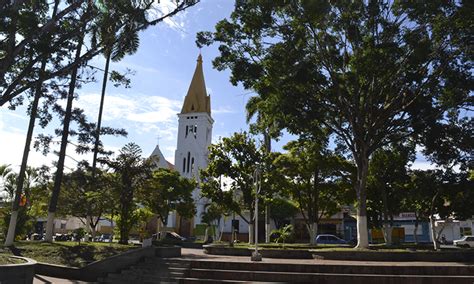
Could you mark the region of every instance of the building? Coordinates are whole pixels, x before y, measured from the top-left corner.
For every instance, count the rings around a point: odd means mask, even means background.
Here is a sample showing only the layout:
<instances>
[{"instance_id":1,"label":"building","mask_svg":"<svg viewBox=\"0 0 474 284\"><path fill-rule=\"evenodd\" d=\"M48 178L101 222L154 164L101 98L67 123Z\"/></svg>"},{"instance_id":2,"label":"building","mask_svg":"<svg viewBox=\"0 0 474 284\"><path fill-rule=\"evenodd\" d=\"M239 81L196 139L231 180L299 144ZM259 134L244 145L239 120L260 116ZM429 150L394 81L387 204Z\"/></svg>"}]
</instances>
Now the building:
<instances>
[{"instance_id":1,"label":"building","mask_svg":"<svg viewBox=\"0 0 474 284\"><path fill-rule=\"evenodd\" d=\"M159 168L173 168L179 172L182 176L195 179L199 184L199 170L207 167L208 163L208 147L210 146L212 137L212 128L214 121L211 116L210 96L207 94L202 65L202 56L199 55L194 73L180 113L178 115L178 128L177 147L175 153L175 161L174 165L165 159L157 145L150 157L155 158L155 165ZM200 189L198 186L193 192L193 196L196 206L196 215L190 220L178 216L175 212L169 215L167 225L169 230L174 230L184 236L192 236L194 228L201 223L201 217L205 209L206 200L203 200L200 195Z\"/></svg>"}]
</instances>

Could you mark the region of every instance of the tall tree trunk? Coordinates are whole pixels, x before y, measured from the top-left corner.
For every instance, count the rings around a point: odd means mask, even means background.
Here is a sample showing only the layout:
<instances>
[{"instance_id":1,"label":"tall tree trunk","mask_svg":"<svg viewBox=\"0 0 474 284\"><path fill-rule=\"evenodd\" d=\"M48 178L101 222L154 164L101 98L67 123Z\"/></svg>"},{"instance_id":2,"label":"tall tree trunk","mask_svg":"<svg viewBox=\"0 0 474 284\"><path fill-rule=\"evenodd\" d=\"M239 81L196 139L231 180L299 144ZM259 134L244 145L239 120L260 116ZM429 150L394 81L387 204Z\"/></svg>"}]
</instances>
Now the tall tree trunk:
<instances>
[{"instance_id":1,"label":"tall tree trunk","mask_svg":"<svg viewBox=\"0 0 474 284\"><path fill-rule=\"evenodd\" d=\"M440 245L438 241L438 238L436 233L435 224L435 218L432 213L431 215L430 213L429 221L430 219L430 226L432 238L433 245L435 250L439 250L440 249Z\"/></svg>"},{"instance_id":2,"label":"tall tree trunk","mask_svg":"<svg viewBox=\"0 0 474 284\"><path fill-rule=\"evenodd\" d=\"M387 246L391 246L392 244L392 227L388 218L388 207L387 192L387 188L385 187L383 188L382 189L382 193L383 213L383 233L385 242Z\"/></svg>"},{"instance_id":3,"label":"tall tree trunk","mask_svg":"<svg viewBox=\"0 0 474 284\"><path fill-rule=\"evenodd\" d=\"M368 237L367 219L366 192L366 185L368 170L369 159L365 150L362 154L357 157L357 180L355 186L356 191L357 195L357 229L358 243L356 248L369 248Z\"/></svg>"},{"instance_id":4,"label":"tall tree trunk","mask_svg":"<svg viewBox=\"0 0 474 284\"><path fill-rule=\"evenodd\" d=\"M248 225L248 230L249 230L248 234L249 238L249 244L253 244L255 239L255 225L254 221L250 221Z\"/></svg>"},{"instance_id":5,"label":"tall tree trunk","mask_svg":"<svg viewBox=\"0 0 474 284\"><path fill-rule=\"evenodd\" d=\"M41 66L39 82L36 87L34 99L31 106L29 124L25 143L20 171L19 176L17 182L17 187L15 192L15 196L12 205L12 211L10 220L8 230L7 236L5 242L5 246L9 246L13 245L18 215L20 198L23 188L25 178L28 159L37 114L39 100L41 96L42 80L43 75L46 67L46 57L42 62Z\"/></svg>"},{"instance_id":6,"label":"tall tree trunk","mask_svg":"<svg viewBox=\"0 0 474 284\"><path fill-rule=\"evenodd\" d=\"M310 237L310 244L313 245L317 245L316 241L316 237L318 233L318 224L317 222L313 222L308 226L308 230Z\"/></svg>"},{"instance_id":7,"label":"tall tree trunk","mask_svg":"<svg viewBox=\"0 0 474 284\"><path fill-rule=\"evenodd\" d=\"M270 207L267 203L265 206L265 242L268 243L270 242L271 229L270 216Z\"/></svg>"},{"instance_id":8,"label":"tall tree trunk","mask_svg":"<svg viewBox=\"0 0 474 284\"><path fill-rule=\"evenodd\" d=\"M419 225L418 216L419 215L415 213L415 217L414 234L414 239L415 245L418 245L418 238L417 234Z\"/></svg>"},{"instance_id":9,"label":"tall tree trunk","mask_svg":"<svg viewBox=\"0 0 474 284\"><path fill-rule=\"evenodd\" d=\"M107 84L108 74L111 57L111 53L109 49L106 52L106 61L103 79L102 85L101 96L97 125L94 135L95 141L93 153L92 170L93 177L95 177L97 160L98 151L100 140L100 135L102 118L103 110L105 95Z\"/></svg>"},{"instance_id":10,"label":"tall tree trunk","mask_svg":"<svg viewBox=\"0 0 474 284\"><path fill-rule=\"evenodd\" d=\"M7 235L4 246L9 246L13 245L14 240L15 236L16 226L18 217L19 205L21 195L23 188L28 160L31 144L38 108L39 100L41 96L42 92L42 88L47 62L48 57L45 55L43 55L39 72L39 76L38 81L35 88L35 93L30 112L30 118L27 133L19 175L17 182L17 187L15 192L15 196L12 205L12 211L8 229ZM52 17L55 17L58 7L60 1L56 0L53 8Z\"/></svg>"},{"instance_id":11,"label":"tall tree trunk","mask_svg":"<svg viewBox=\"0 0 474 284\"><path fill-rule=\"evenodd\" d=\"M268 243L270 242L271 229L270 214L270 207L268 203L269 202L266 202L265 207L265 242ZM271 151L271 138L268 132L269 132L268 129L265 129L264 134L265 153L268 155Z\"/></svg>"},{"instance_id":12,"label":"tall tree trunk","mask_svg":"<svg viewBox=\"0 0 474 284\"><path fill-rule=\"evenodd\" d=\"M114 211L112 211L111 216L111 221L110 219L111 227L111 236L109 242L111 243L113 242L114 234L115 227L114 216Z\"/></svg>"},{"instance_id":13,"label":"tall tree trunk","mask_svg":"<svg viewBox=\"0 0 474 284\"><path fill-rule=\"evenodd\" d=\"M61 186L63 175L67 144L68 144L69 128L72 116L72 106L74 98L74 93L76 85L78 66L73 68L71 75L71 80L69 86L67 101L67 106L65 111L65 115L63 123L63 128L60 151L57 166L52 194L48 210L48 215L47 220L45 242L52 242L53 230L55 214ZM75 56L75 61L78 61L80 59L81 51L83 43L83 34L81 34L79 38Z\"/></svg>"}]
</instances>

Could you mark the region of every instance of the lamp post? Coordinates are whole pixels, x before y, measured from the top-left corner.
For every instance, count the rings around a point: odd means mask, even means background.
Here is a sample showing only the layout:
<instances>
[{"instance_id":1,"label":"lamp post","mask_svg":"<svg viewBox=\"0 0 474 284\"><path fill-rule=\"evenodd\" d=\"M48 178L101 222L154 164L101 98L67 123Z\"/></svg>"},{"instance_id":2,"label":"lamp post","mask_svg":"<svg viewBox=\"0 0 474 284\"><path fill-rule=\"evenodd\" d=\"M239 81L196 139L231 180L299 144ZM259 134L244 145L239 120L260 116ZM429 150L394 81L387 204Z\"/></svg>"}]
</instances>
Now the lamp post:
<instances>
[{"instance_id":1,"label":"lamp post","mask_svg":"<svg viewBox=\"0 0 474 284\"><path fill-rule=\"evenodd\" d=\"M258 251L258 194L260 193L261 185L261 174L260 169L257 165L257 167L254 173L255 179L255 187L256 191L255 196L255 214L254 212L255 220L255 225L254 223L255 229L255 233L254 237L255 243L255 250L252 254L251 257L251 261L262 261L262 256Z\"/></svg>"}]
</instances>

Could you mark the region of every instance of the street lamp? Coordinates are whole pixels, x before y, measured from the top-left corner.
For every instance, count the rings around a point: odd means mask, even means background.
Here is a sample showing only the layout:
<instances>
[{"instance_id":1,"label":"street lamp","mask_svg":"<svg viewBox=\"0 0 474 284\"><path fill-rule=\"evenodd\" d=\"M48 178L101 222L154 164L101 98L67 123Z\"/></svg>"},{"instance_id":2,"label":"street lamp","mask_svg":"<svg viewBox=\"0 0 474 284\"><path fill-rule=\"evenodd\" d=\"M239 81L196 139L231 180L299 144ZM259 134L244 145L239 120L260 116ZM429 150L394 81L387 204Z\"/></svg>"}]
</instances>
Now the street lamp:
<instances>
[{"instance_id":1,"label":"street lamp","mask_svg":"<svg viewBox=\"0 0 474 284\"><path fill-rule=\"evenodd\" d=\"M258 251L258 194L260 193L261 185L261 175L260 168L257 166L254 173L255 189L256 189L255 198L255 214L254 212L255 220L255 225L254 223L255 229L255 233L254 237L255 243L255 250L252 254L251 257L251 261L262 261L262 256Z\"/></svg>"}]
</instances>

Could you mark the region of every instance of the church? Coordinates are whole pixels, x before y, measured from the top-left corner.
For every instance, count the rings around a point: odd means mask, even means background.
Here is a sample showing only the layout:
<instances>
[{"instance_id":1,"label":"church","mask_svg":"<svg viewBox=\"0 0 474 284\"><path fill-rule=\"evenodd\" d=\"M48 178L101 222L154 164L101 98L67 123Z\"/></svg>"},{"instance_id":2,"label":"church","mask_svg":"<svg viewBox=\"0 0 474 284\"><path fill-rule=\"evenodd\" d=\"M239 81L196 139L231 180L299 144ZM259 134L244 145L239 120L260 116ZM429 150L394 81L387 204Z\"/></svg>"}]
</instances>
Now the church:
<instances>
[{"instance_id":1,"label":"church","mask_svg":"<svg viewBox=\"0 0 474 284\"><path fill-rule=\"evenodd\" d=\"M202 63L202 56L199 55L194 73L180 113L178 115L178 134L174 165L165 159L158 145L155 148L150 157L154 160L157 167L175 169L184 177L195 179L199 183L199 170L207 167L208 163L208 147L210 146L212 137L212 129L214 121L211 116L210 96L207 94L204 77ZM193 192L193 197L196 207L196 215L191 220L178 216L175 211L168 216L167 228L161 228L164 230L172 230L185 237L193 235L196 225L201 225L201 217L205 209L206 200L203 200L200 195L200 189L198 186Z\"/></svg>"}]
</instances>

